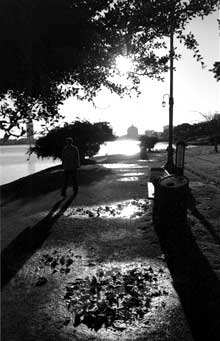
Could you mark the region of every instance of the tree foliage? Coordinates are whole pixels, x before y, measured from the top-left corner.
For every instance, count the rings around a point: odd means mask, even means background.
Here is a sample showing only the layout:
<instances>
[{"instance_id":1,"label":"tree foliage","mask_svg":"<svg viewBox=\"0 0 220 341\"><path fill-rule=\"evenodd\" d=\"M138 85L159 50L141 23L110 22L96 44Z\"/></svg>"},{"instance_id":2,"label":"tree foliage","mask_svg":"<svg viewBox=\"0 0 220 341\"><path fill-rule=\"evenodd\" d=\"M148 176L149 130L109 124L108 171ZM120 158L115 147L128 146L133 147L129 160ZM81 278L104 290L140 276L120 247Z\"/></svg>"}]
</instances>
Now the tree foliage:
<instances>
[{"instance_id":1,"label":"tree foliage","mask_svg":"<svg viewBox=\"0 0 220 341\"><path fill-rule=\"evenodd\" d=\"M54 120L59 118L58 107L68 96L72 95L84 98L92 99L102 86L121 94L126 90L113 76L117 74L114 61L117 55L123 54L131 56L134 62L134 68L128 75L133 83L133 88L137 89L140 75L162 79L162 74L170 69L167 64L169 57L167 50L167 37L173 32L176 38L188 48L192 50L196 59L203 63L196 40L192 32L185 33L186 24L196 16L203 17L213 12L219 4L219 0L190 0L186 1L178 0L105 0L21 0L2 0L0 4L0 19L1 43L0 66L0 98L5 100L1 107L2 120L1 127L8 137L12 132L14 127L19 127L24 121L34 119ZM13 106L7 102L6 98L13 99ZM175 58L179 57L175 50Z\"/></svg>"},{"instance_id":2,"label":"tree foliage","mask_svg":"<svg viewBox=\"0 0 220 341\"><path fill-rule=\"evenodd\" d=\"M213 117L208 119L205 121L198 123L194 124L190 124L186 123L174 127L174 139L176 142L180 140L187 142L187 141L195 143L202 143L214 145L215 151L217 151L218 150L217 145L220 144L220 119L218 115L214 115ZM208 115L203 115L206 116Z\"/></svg>"},{"instance_id":3,"label":"tree foliage","mask_svg":"<svg viewBox=\"0 0 220 341\"><path fill-rule=\"evenodd\" d=\"M98 122L93 124L88 121L84 120L78 120L70 124L66 124L62 127L57 127L48 132L48 134L37 139L34 147L31 148L31 152L36 154L38 158L39 157L45 158L46 157L61 158L62 154L62 150L64 146L67 137L73 137L74 143L78 146L80 154L81 162L84 162L85 157L91 157L98 153L101 144L107 141L112 141L115 137L112 131L112 129L108 122Z\"/></svg>"},{"instance_id":4,"label":"tree foliage","mask_svg":"<svg viewBox=\"0 0 220 341\"><path fill-rule=\"evenodd\" d=\"M151 151L151 149L153 149L155 145L158 141L158 137L157 136L153 136L141 135L140 138L140 146L142 150L146 150Z\"/></svg>"},{"instance_id":5,"label":"tree foliage","mask_svg":"<svg viewBox=\"0 0 220 341\"><path fill-rule=\"evenodd\" d=\"M114 26L122 32L126 46L126 51L134 56L139 70L144 74L150 75L159 72L164 71L164 65L167 61L167 54L160 57L156 50L160 50L167 47L167 38L173 32L176 38L188 48L192 50L195 58L203 64L202 57L200 54L195 36L192 32L186 33L185 30L188 22L194 18L199 17L203 18L217 9L220 3L219 0L199 0L201 1L193 0L186 1L178 0L133 0L129 1L121 0L116 2L109 12L106 15L104 19L109 26ZM175 57L179 56L175 52Z\"/></svg>"},{"instance_id":6,"label":"tree foliage","mask_svg":"<svg viewBox=\"0 0 220 341\"><path fill-rule=\"evenodd\" d=\"M213 69L209 70L212 71L214 73L214 77L215 77L217 81L220 81L220 62L218 62L216 61L213 66Z\"/></svg>"},{"instance_id":7,"label":"tree foliage","mask_svg":"<svg viewBox=\"0 0 220 341\"><path fill-rule=\"evenodd\" d=\"M1 106L2 121L0 126L9 136L16 125L19 129L24 121L31 119L44 119L45 121L57 119L59 115L57 108L70 95L91 99L103 85L114 91L120 93L121 87L110 80L112 73L111 67L115 56L120 53L121 40L119 33L108 30L97 20L97 15L105 9L108 2L97 0L88 1L82 0L21 0L2 0L0 4L0 30L5 33L1 35L0 71L0 98L5 100ZM10 97L10 102L5 99Z\"/></svg>"},{"instance_id":8,"label":"tree foliage","mask_svg":"<svg viewBox=\"0 0 220 341\"><path fill-rule=\"evenodd\" d=\"M214 77L215 77L217 81L220 81L220 61L216 61L213 66L213 68L209 71L212 71L214 73ZM219 36L220 34L220 19L217 20L218 22Z\"/></svg>"}]
</instances>

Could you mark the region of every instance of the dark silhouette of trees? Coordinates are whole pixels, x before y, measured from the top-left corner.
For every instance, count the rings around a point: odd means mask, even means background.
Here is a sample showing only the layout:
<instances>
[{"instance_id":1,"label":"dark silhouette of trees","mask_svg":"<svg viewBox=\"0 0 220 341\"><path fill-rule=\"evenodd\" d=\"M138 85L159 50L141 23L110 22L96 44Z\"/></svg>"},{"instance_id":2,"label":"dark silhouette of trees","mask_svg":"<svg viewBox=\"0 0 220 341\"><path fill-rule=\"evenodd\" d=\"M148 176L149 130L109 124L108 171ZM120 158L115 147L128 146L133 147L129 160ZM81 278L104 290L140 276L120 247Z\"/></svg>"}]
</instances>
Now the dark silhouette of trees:
<instances>
[{"instance_id":1,"label":"dark silhouette of trees","mask_svg":"<svg viewBox=\"0 0 220 341\"><path fill-rule=\"evenodd\" d=\"M211 70L214 74L214 78L215 77L217 81L220 81L220 62L218 62L216 61L213 66L213 69Z\"/></svg>"},{"instance_id":2,"label":"dark silhouette of trees","mask_svg":"<svg viewBox=\"0 0 220 341\"><path fill-rule=\"evenodd\" d=\"M141 135L140 138L140 146L142 151L144 151L148 150L150 153L151 149L153 149L155 145L158 141L158 137L157 136L153 136Z\"/></svg>"},{"instance_id":3,"label":"dark silhouette of trees","mask_svg":"<svg viewBox=\"0 0 220 341\"><path fill-rule=\"evenodd\" d=\"M217 61L213 64L213 68L209 71L212 71L214 73L214 77L215 77L217 81L220 81L220 61ZM217 19L218 23L219 32L220 34L220 19Z\"/></svg>"},{"instance_id":4,"label":"dark silhouette of trees","mask_svg":"<svg viewBox=\"0 0 220 341\"><path fill-rule=\"evenodd\" d=\"M177 141L186 141L193 136L195 132L194 125L188 124L189 123L184 123L175 127L174 128L174 140Z\"/></svg>"},{"instance_id":5,"label":"dark silhouette of trees","mask_svg":"<svg viewBox=\"0 0 220 341\"><path fill-rule=\"evenodd\" d=\"M206 115L202 115L207 117L206 121L200 122L201 123L191 124L193 125L186 123L174 127L174 139L176 142L180 140L187 142L187 141L195 143L204 144L210 144L214 146L214 150L218 153L218 144L220 144L220 119L217 114L213 116Z\"/></svg>"},{"instance_id":6,"label":"dark silhouette of trees","mask_svg":"<svg viewBox=\"0 0 220 341\"><path fill-rule=\"evenodd\" d=\"M80 154L81 162L84 163L85 161L85 157L91 157L98 153L101 144L107 141L112 141L115 137L111 128L108 122L98 122L93 124L88 121L84 120L78 120L70 124L65 124L64 127L57 127L48 132L48 134L37 139L35 143L35 146L31 148L31 152L36 154L38 158L39 157L44 158L46 157L61 158L63 148L65 144L66 137L72 137L75 144L78 146Z\"/></svg>"},{"instance_id":7,"label":"dark silhouette of trees","mask_svg":"<svg viewBox=\"0 0 220 341\"><path fill-rule=\"evenodd\" d=\"M217 154L219 152L218 147L218 146L220 143L220 135L215 135L210 137L210 143L214 146L214 150Z\"/></svg>"},{"instance_id":8,"label":"dark silhouette of trees","mask_svg":"<svg viewBox=\"0 0 220 341\"><path fill-rule=\"evenodd\" d=\"M98 20L98 16L107 6L108 2L97 0L90 1L78 0L22 0L2 0L0 4L0 31L5 33L1 35L0 74L0 99L4 99L1 108L2 119L0 128L6 132L6 136L11 136L14 127L22 128L22 123L34 119L42 119L48 122L56 120L60 117L57 107L70 95L91 99L102 86L106 87L115 92L121 93L122 87L112 82L110 78L114 73L111 68L115 57L121 52L122 40L119 33L112 29L107 27ZM6 101L7 97L11 100Z\"/></svg>"},{"instance_id":9,"label":"dark silhouette of trees","mask_svg":"<svg viewBox=\"0 0 220 341\"><path fill-rule=\"evenodd\" d=\"M162 74L168 70L167 38L172 31L177 39L193 52L196 59L203 63L196 40L193 33L185 34L185 28L187 23L196 16L203 17L213 12L219 4L219 0L191 0L187 2L180 0L160 0L156 1L124 0L119 1L109 0L32 0L1 0L0 9L1 52L0 57L0 98L5 100L1 107L1 127L5 132L7 137L13 134L13 127L21 128L23 123L31 119L50 121L58 120L60 116L57 108L67 97L73 95L82 98L92 99L100 88L104 86L121 95L128 90L112 77L118 73L115 67L115 57L121 54L132 56L134 63L134 68L128 75L132 83L131 88L138 89L139 78L142 74L152 78L162 79ZM174 58L180 58L176 51ZM13 101L13 106L11 101L6 101L7 97Z\"/></svg>"}]
</instances>

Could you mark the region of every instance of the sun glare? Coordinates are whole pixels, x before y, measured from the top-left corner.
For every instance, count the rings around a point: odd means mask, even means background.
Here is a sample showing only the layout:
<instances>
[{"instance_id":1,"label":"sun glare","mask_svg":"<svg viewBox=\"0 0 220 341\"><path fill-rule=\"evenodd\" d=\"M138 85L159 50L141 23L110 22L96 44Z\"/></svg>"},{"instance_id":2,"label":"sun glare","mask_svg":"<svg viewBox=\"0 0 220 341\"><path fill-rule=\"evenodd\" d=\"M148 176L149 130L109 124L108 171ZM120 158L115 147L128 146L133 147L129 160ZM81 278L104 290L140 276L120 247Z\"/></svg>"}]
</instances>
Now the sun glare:
<instances>
[{"instance_id":1,"label":"sun glare","mask_svg":"<svg viewBox=\"0 0 220 341\"><path fill-rule=\"evenodd\" d=\"M128 57L126 57L121 55L116 58L116 66L119 71L123 74L127 73L132 70L133 65L132 60Z\"/></svg>"}]
</instances>

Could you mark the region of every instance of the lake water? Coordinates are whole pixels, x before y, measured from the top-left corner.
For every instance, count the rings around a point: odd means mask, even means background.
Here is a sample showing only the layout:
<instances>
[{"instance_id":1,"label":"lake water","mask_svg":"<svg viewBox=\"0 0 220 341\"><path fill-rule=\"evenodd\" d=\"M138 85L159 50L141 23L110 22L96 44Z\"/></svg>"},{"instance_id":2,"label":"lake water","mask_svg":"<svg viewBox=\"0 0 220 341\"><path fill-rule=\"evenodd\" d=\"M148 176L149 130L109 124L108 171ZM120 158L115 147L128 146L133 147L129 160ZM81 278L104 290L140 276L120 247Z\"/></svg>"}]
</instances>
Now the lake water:
<instances>
[{"instance_id":1,"label":"lake water","mask_svg":"<svg viewBox=\"0 0 220 341\"><path fill-rule=\"evenodd\" d=\"M28 161L28 154L27 154L29 146L27 145L11 145L9 146L0 146L0 185L2 185L11 182L20 178L34 173L55 165L60 164L60 160L54 160L50 158L46 159L38 159L33 153Z\"/></svg>"},{"instance_id":2,"label":"lake water","mask_svg":"<svg viewBox=\"0 0 220 341\"><path fill-rule=\"evenodd\" d=\"M0 185L8 183L23 177L53 166L60 164L60 160L53 160L52 158L42 159L38 159L35 154L32 154L28 160L28 145L11 145L9 146L0 146ZM138 153L140 151L139 146L139 141L127 140L116 140L118 141L108 142L100 147L100 152L96 155L100 156L120 154L131 155ZM167 143L159 143L155 145L155 149L164 149L167 147Z\"/></svg>"}]
</instances>

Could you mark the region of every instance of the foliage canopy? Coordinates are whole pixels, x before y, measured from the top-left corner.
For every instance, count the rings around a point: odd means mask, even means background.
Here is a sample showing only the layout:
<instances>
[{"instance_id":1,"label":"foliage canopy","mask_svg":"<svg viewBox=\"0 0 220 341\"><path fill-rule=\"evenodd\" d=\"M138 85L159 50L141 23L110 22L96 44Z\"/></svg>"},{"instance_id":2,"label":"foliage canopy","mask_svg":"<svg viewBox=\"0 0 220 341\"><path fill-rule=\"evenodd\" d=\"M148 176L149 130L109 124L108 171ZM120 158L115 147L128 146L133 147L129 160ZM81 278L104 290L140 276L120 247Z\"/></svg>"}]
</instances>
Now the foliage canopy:
<instances>
[{"instance_id":1,"label":"foliage canopy","mask_svg":"<svg viewBox=\"0 0 220 341\"><path fill-rule=\"evenodd\" d=\"M158 141L158 137L156 136L148 136L145 134L140 136L140 143L141 141L140 145L141 149L146 151L148 148L148 151L151 151L152 147L153 149L155 145Z\"/></svg>"},{"instance_id":2,"label":"foliage canopy","mask_svg":"<svg viewBox=\"0 0 220 341\"><path fill-rule=\"evenodd\" d=\"M128 74L135 89L138 88L139 76L144 75L161 79L163 72L168 71L167 37L173 32L178 40L184 43L186 47L193 50L194 56L198 61L203 62L198 48L198 44L192 32L185 34L185 28L188 22L197 16L202 18L216 10L220 0L190 0L186 1L178 0L105 0L21 0L2 0L0 6L0 30L5 33L1 36L0 72L0 98L6 100L9 96L13 101L13 106L6 101L1 105L1 127L8 137L13 132L13 128L28 120L37 119L43 119L47 122L55 120L59 118L58 106L70 95L91 99L103 85L121 95L126 90L114 77L118 72L115 67L115 59L118 55L123 54L131 56L134 62L134 69ZM178 58L176 51L174 58Z\"/></svg>"}]
</instances>

